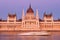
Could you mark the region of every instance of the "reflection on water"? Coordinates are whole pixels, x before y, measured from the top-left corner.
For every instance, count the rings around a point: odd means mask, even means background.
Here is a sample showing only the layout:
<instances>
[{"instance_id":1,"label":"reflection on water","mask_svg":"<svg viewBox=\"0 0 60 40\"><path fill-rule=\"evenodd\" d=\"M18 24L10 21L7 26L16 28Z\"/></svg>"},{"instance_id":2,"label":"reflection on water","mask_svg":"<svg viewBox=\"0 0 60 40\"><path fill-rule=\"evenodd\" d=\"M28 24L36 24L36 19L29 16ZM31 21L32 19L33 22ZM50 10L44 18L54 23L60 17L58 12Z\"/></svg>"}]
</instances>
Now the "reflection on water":
<instances>
[{"instance_id":1,"label":"reflection on water","mask_svg":"<svg viewBox=\"0 0 60 40\"><path fill-rule=\"evenodd\" d=\"M51 37L47 36L49 37L45 36L23 36L11 35L0 35L0 40L47 40Z\"/></svg>"},{"instance_id":2,"label":"reflection on water","mask_svg":"<svg viewBox=\"0 0 60 40\"><path fill-rule=\"evenodd\" d=\"M48 36L26 36L14 35L10 35L0 34L0 40L60 40L60 34L59 33L55 33L55 34Z\"/></svg>"}]
</instances>

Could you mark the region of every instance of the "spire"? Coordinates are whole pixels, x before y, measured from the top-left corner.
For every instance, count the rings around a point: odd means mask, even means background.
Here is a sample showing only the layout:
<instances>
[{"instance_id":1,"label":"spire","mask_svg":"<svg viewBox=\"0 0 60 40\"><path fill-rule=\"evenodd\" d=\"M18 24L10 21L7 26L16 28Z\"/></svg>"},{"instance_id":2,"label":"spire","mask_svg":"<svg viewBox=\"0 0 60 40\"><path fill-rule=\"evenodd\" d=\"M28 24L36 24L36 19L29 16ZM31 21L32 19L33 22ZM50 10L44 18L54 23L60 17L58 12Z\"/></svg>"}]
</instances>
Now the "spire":
<instances>
[{"instance_id":1,"label":"spire","mask_svg":"<svg viewBox=\"0 0 60 40\"><path fill-rule=\"evenodd\" d=\"M36 19L39 19L38 10L37 8L36 11Z\"/></svg>"},{"instance_id":2,"label":"spire","mask_svg":"<svg viewBox=\"0 0 60 40\"><path fill-rule=\"evenodd\" d=\"M46 10L44 13L44 17L46 14Z\"/></svg>"},{"instance_id":3,"label":"spire","mask_svg":"<svg viewBox=\"0 0 60 40\"><path fill-rule=\"evenodd\" d=\"M30 3L29 8L31 8L31 4Z\"/></svg>"},{"instance_id":4,"label":"spire","mask_svg":"<svg viewBox=\"0 0 60 40\"><path fill-rule=\"evenodd\" d=\"M24 8L22 11L22 19L24 19Z\"/></svg>"},{"instance_id":5,"label":"spire","mask_svg":"<svg viewBox=\"0 0 60 40\"><path fill-rule=\"evenodd\" d=\"M31 5L30 3L28 10L27 8L27 13L34 13L33 8L32 10Z\"/></svg>"}]
</instances>

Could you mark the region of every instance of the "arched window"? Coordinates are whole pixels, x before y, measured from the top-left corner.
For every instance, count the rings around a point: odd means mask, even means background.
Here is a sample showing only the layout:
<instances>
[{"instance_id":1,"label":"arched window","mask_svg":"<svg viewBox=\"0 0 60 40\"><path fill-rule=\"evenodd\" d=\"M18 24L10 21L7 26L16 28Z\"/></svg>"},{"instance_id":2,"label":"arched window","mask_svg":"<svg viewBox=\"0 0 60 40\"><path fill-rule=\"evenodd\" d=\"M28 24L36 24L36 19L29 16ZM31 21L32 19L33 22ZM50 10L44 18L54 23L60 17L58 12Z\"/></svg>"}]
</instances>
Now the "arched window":
<instances>
[{"instance_id":1,"label":"arched window","mask_svg":"<svg viewBox=\"0 0 60 40\"><path fill-rule=\"evenodd\" d=\"M15 29L17 27L14 25L7 25L8 30L9 29L13 29L11 28Z\"/></svg>"}]
</instances>

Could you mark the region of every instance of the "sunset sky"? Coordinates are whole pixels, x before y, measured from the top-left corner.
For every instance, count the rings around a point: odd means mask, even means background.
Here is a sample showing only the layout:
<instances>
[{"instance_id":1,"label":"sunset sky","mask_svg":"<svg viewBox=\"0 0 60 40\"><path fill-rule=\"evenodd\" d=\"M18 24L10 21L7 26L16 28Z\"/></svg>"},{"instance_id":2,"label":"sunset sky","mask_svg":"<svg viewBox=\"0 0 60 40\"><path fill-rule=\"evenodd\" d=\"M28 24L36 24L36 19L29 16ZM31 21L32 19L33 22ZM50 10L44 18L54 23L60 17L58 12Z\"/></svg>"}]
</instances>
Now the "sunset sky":
<instances>
[{"instance_id":1,"label":"sunset sky","mask_svg":"<svg viewBox=\"0 0 60 40\"><path fill-rule=\"evenodd\" d=\"M16 13L17 15L17 19L21 18L22 12L22 10L23 8L26 14L26 11L28 8L31 3L31 5L32 7L35 13L36 13L36 9L40 10L39 11L39 17L42 18L43 18L43 15L46 10L47 13L51 13L52 12L54 19L56 19L60 18L60 0L0 0L0 18L5 19L7 19L8 13L12 13L10 14Z\"/></svg>"}]
</instances>

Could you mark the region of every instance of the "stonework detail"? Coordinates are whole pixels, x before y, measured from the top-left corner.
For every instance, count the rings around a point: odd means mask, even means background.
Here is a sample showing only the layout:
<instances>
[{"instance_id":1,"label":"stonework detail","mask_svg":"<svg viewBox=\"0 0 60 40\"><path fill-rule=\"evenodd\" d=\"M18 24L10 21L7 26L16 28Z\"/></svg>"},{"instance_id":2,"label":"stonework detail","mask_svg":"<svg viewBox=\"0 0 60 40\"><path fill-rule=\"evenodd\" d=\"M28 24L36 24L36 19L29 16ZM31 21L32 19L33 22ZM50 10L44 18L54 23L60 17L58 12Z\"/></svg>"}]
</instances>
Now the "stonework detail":
<instances>
[{"instance_id":1,"label":"stonework detail","mask_svg":"<svg viewBox=\"0 0 60 40\"><path fill-rule=\"evenodd\" d=\"M11 31L18 30L16 31L23 30L40 30L38 31L43 30L48 30L46 31L51 30L60 30L60 20L58 19L59 20L54 20L52 14L46 14L46 11L44 14L43 19L40 19L39 17L39 13L37 8L36 11L36 15L34 15L34 12L31 6L31 4L27 10L26 15L25 14L23 9L22 12L22 19L17 20L16 14L8 14L7 20L4 20L0 19L0 31L3 31L1 30L6 31L4 30L8 31L13 30Z\"/></svg>"}]
</instances>

